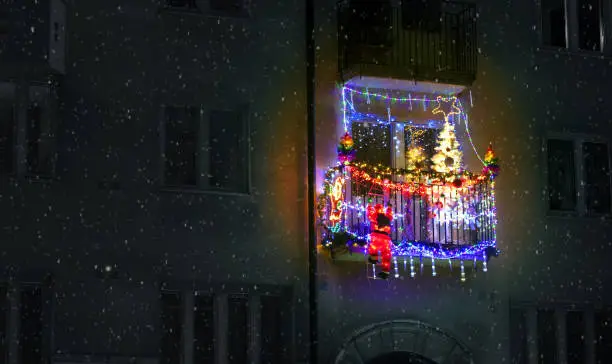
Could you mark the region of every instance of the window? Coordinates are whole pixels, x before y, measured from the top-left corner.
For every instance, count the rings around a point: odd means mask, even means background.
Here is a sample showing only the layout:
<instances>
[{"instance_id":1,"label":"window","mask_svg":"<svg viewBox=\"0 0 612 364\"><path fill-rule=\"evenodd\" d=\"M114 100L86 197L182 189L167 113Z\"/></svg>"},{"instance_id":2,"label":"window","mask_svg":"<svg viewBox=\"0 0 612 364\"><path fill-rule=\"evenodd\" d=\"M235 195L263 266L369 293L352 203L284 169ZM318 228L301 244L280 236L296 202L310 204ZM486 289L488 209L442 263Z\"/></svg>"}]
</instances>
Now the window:
<instances>
[{"instance_id":1,"label":"window","mask_svg":"<svg viewBox=\"0 0 612 364\"><path fill-rule=\"evenodd\" d=\"M182 301L180 293L176 292L162 292L161 299L162 341L160 347L161 352L160 359L160 363L165 364L174 364L180 362L182 346Z\"/></svg>"},{"instance_id":2,"label":"window","mask_svg":"<svg viewBox=\"0 0 612 364\"><path fill-rule=\"evenodd\" d=\"M227 334L228 344L227 359L229 364L240 364L248 362L249 336L249 331L248 298L243 295L230 295L228 299L228 336Z\"/></svg>"},{"instance_id":3,"label":"window","mask_svg":"<svg viewBox=\"0 0 612 364\"><path fill-rule=\"evenodd\" d=\"M262 323L261 328L261 351L260 364L279 364L282 362L281 349L283 347L281 334L282 330L281 305L280 297L274 296L261 296L261 319Z\"/></svg>"},{"instance_id":4,"label":"window","mask_svg":"<svg viewBox=\"0 0 612 364\"><path fill-rule=\"evenodd\" d=\"M567 364L582 364L586 362L585 337L585 327L584 312L580 311L568 311L566 317L566 342Z\"/></svg>"},{"instance_id":5,"label":"window","mask_svg":"<svg viewBox=\"0 0 612 364\"><path fill-rule=\"evenodd\" d=\"M601 51L602 49L601 15L602 15L600 3L601 0L578 0L578 29L579 47L581 50L594 51Z\"/></svg>"},{"instance_id":6,"label":"window","mask_svg":"<svg viewBox=\"0 0 612 364\"><path fill-rule=\"evenodd\" d=\"M215 12L223 13L228 15L232 15L236 16L245 14L246 10L245 5L245 0L210 0L210 9Z\"/></svg>"},{"instance_id":7,"label":"window","mask_svg":"<svg viewBox=\"0 0 612 364\"><path fill-rule=\"evenodd\" d=\"M208 173L209 180L208 184L211 189L235 192L248 192L248 139L246 122L242 112L221 110L214 110L210 113L209 124L208 144L209 148L208 153L210 169Z\"/></svg>"},{"instance_id":8,"label":"window","mask_svg":"<svg viewBox=\"0 0 612 364\"><path fill-rule=\"evenodd\" d=\"M538 349L538 364L558 364L557 345L557 328L555 316L555 311L551 309L543 309L537 311L537 327Z\"/></svg>"},{"instance_id":9,"label":"window","mask_svg":"<svg viewBox=\"0 0 612 364\"><path fill-rule=\"evenodd\" d=\"M198 188L209 190L244 193L249 192L248 125L243 111L223 110L213 110L206 114L198 107L167 107L165 115L164 168L164 179L167 186Z\"/></svg>"},{"instance_id":10,"label":"window","mask_svg":"<svg viewBox=\"0 0 612 364\"><path fill-rule=\"evenodd\" d=\"M542 0L541 6L542 16L542 29L543 41L545 45L556 47L567 47L566 30L567 23L566 18L565 0Z\"/></svg>"},{"instance_id":11,"label":"window","mask_svg":"<svg viewBox=\"0 0 612 364\"><path fill-rule=\"evenodd\" d=\"M49 105L51 100L49 87L35 86L30 88L30 104L27 111L26 138L26 142L27 174L33 176L51 176L53 172L53 164L55 139L53 123L53 117L49 111Z\"/></svg>"},{"instance_id":12,"label":"window","mask_svg":"<svg viewBox=\"0 0 612 364\"><path fill-rule=\"evenodd\" d=\"M547 145L548 155L548 181L549 207L551 210L564 211L573 211L576 207L575 167L574 156L574 142L567 140L549 140Z\"/></svg>"},{"instance_id":13,"label":"window","mask_svg":"<svg viewBox=\"0 0 612 364\"><path fill-rule=\"evenodd\" d=\"M606 364L610 362L610 358L612 358L612 309L608 308L609 309L600 310L595 313L595 355L596 357L595 364Z\"/></svg>"},{"instance_id":14,"label":"window","mask_svg":"<svg viewBox=\"0 0 612 364\"><path fill-rule=\"evenodd\" d=\"M391 165L390 161L391 157L391 129L389 125L369 123L365 122L354 122L351 127L356 147L356 159L373 165L382 164L387 165Z\"/></svg>"},{"instance_id":15,"label":"window","mask_svg":"<svg viewBox=\"0 0 612 364\"><path fill-rule=\"evenodd\" d=\"M14 172L15 152L14 144L15 140L14 135L16 127L15 126L14 109L12 100L0 99L0 174L9 174Z\"/></svg>"},{"instance_id":16,"label":"window","mask_svg":"<svg viewBox=\"0 0 612 364\"><path fill-rule=\"evenodd\" d=\"M196 295L194 300L195 304L194 311L194 363L201 364L213 364L215 360L215 353L214 310L214 300L212 296L200 295Z\"/></svg>"},{"instance_id":17,"label":"window","mask_svg":"<svg viewBox=\"0 0 612 364\"><path fill-rule=\"evenodd\" d=\"M527 349L527 336L526 317L526 313L524 309L516 308L512 308L510 312L510 343L512 356L510 364L528 364Z\"/></svg>"},{"instance_id":18,"label":"window","mask_svg":"<svg viewBox=\"0 0 612 364\"><path fill-rule=\"evenodd\" d=\"M580 139L551 139L547 141L548 193L550 211L576 211L586 214L606 214L611 212L611 187L608 144L600 142L587 141ZM580 183L575 182L580 178ZM577 197L581 195L581 201ZM580 171L579 175L575 171Z\"/></svg>"},{"instance_id":19,"label":"window","mask_svg":"<svg viewBox=\"0 0 612 364\"><path fill-rule=\"evenodd\" d=\"M19 348L20 362L25 363L42 363L43 357L43 302L42 289L38 286L30 285L22 286L21 293L20 322L19 343Z\"/></svg>"},{"instance_id":20,"label":"window","mask_svg":"<svg viewBox=\"0 0 612 364\"><path fill-rule=\"evenodd\" d=\"M197 8L196 0L166 0L166 6L169 8L177 9L192 10L196 10Z\"/></svg>"},{"instance_id":21,"label":"window","mask_svg":"<svg viewBox=\"0 0 612 364\"><path fill-rule=\"evenodd\" d=\"M196 160L197 143L200 118L200 110L196 107L166 107L165 134L165 184L171 186L198 186L196 175L198 170Z\"/></svg>"},{"instance_id":22,"label":"window","mask_svg":"<svg viewBox=\"0 0 612 364\"><path fill-rule=\"evenodd\" d=\"M160 364L180 363L186 350L192 350L194 364L213 364L219 361L240 364L259 361L263 364L279 364L288 362L285 356L288 340L284 340L281 328L291 324L284 315L288 300L279 289L270 288L270 295L225 294L217 295L207 290L203 292L180 292L163 291L161 303L162 317L162 336ZM193 332L190 327L184 327L183 322L193 322ZM185 304L191 302L193 297L193 306L189 307ZM257 311L259 315L257 321L253 315ZM259 310L252 310L254 303Z\"/></svg>"},{"instance_id":23,"label":"window","mask_svg":"<svg viewBox=\"0 0 612 364\"><path fill-rule=\"evenodd\" d=\"M585 201L587 213L610 213L610 201L611 197L610 192L610 176L608 152L608 148L607 144L601 143L586 142L582 144L582 150L584 163L583 170L583 174L585 189Z\"/></svg>"}]
</instances>

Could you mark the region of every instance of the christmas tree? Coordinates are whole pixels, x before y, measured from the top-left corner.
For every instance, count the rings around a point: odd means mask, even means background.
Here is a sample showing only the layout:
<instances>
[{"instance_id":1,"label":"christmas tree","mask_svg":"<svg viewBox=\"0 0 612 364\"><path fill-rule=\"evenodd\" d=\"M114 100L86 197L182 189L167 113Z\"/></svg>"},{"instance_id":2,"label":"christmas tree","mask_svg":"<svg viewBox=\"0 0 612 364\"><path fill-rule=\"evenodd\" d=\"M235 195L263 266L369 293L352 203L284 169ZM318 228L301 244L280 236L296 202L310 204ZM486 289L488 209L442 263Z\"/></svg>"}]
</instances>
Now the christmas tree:
<instances>
[{"instance_id":1,"label":"christmas tree","mask_svg":"<svg viewBox=\"0 0 612 364\"><path fill-rule=\"evenodd\" d=\"M443 128L438 135L438 144L435 149L436 153L432 158L433 168L436 172L443 173L459 172L462 167L462 153L459 148L459 144L456 138L454 127L452 124L446 121Z\"/></svg>"},{"instance_id":2,"label":"christmas tree","mask_svg":"<svg viewBox=\"0 0 612 364\"><path fill-rule=\"evenodd\" d=\"M349 133L347 132L341 139L339 144L337 148L338 158L341 163L345 164L351 162L354 158L356 152L354 148L354 143L353 139Z\"/></svg>"},{"instance_id":3,"label":"christmas tree","mask_svg":"<svg viewBox=\"0 0 612 364\"><path fill-rule=\"evenodd\" d=\"M426 160L425 154L422 148L416 145L412 145L408 150L406 154L406 168L410 170L423 170L425 167L425 158Z\"/></svg>"},{"instance_id":4,"label":"christmas tree","mask_svg":"<svg viewBox=\"0 0 612 364\"><path fill-rule=\"evenodd\" d=\"M492 144L490 144L485 154L484 161L485 166L483 169L483 174L488 175L493 179L499 174L500 170L499 161L493 150Z\"/></svg>"}]
</instances>

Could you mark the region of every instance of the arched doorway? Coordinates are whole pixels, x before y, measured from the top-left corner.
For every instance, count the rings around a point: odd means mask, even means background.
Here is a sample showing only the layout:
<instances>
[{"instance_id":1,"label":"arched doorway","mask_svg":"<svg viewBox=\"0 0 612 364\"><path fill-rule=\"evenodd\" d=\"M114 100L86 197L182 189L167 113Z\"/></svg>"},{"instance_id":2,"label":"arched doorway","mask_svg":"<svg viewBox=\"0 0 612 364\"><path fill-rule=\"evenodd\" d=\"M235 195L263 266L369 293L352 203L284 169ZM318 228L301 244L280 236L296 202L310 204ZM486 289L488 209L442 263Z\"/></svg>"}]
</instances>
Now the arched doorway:
<instances>
[{"instance_id":1,"label":"arched doorway","mask_svg":"<svg viewBox=\"0 0 612 364\"><path fill-rule=\"evenodd\" d=\"M465 345L448 333L438 328L419 321L411 320L393 320L379 323L365 327L359 330L346 341L335 358L333 364L465 364L474 364L471 352Z\"/></svg>"},{"instance_id":2,"label":"arched doorway","mask_svg":"<svg viewBox=\"0 0 612 364\"><path fill-rule=\"evenodd\" d=\"M366 364L439 364L420 355L414 353L408 352L397 351L395 352L391 352L380 355L368 361Z\"/></svg>"}]
</instances>

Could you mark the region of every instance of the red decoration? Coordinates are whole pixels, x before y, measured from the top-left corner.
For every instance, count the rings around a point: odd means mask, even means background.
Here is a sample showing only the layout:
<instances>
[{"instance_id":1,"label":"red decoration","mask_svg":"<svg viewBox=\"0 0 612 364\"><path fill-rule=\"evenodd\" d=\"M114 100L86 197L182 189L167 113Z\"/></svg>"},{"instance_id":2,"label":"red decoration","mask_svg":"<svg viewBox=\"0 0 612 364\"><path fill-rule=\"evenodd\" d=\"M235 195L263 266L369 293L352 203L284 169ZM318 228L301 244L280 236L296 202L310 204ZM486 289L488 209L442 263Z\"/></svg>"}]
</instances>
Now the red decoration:
<instances>
[{"instance_id":1,"label":"red decoration","mask_svg":"<svg viewBox=\"0 0 612 364\"><path fill-rule=\"evenodd\" d=\"M458 178L453 181L453 186L456 188L461 188L463 184L463 181L459 178Z\"/></svg>"},{"instance_id":2,"label":"red decoration","mask_svg":"<svg viewBox=\"0 0 612 364\"><path fill-rule=\"evenodd\" d=\"M393 218L392 208L389 206L385 209L381 204L377 204L374 206L368 204L367 211L367 216L370 222L371 231L370 236L370 241L368 249L369 261L374 264L378 262L378 254L381 253L381 264L382 278L385 278L389 275L391 266L391 246L392 242L390 236L391 226L391 221Z\"/></svg>"}]
</instances>

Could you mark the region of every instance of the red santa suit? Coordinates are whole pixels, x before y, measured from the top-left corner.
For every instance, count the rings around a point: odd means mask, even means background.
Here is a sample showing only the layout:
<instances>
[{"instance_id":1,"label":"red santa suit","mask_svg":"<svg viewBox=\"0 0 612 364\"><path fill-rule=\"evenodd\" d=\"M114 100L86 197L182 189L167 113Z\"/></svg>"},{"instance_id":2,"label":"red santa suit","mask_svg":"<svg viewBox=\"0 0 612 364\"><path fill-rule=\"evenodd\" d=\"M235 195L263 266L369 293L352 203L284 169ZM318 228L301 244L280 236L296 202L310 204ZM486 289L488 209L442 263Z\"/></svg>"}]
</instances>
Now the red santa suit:
<instances>
[{"instance_id":1,"label":"red santa suit","mask_svg":"<svg viewBox=\"0 0 612 364\"><path fill-rule=\"evenodd\" d=\"M378 261L378 255L380 252L381 258L381 269L385 277L390 273L391 263L391 246L392 242L390 237L391 227L391 221L393 218L392 210L390 206L385 209L381 204L377 204L374 206L368 204L367 211L367 216L370 223L370 242L368 248L369 262L375 265Z\"/></svg>"}]
</instances>

